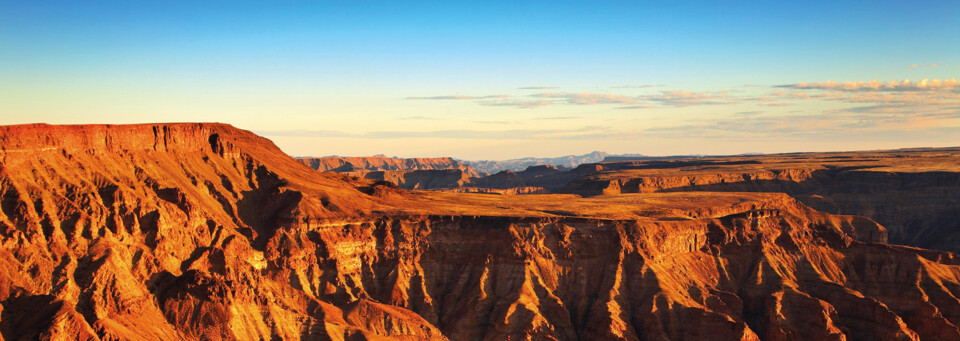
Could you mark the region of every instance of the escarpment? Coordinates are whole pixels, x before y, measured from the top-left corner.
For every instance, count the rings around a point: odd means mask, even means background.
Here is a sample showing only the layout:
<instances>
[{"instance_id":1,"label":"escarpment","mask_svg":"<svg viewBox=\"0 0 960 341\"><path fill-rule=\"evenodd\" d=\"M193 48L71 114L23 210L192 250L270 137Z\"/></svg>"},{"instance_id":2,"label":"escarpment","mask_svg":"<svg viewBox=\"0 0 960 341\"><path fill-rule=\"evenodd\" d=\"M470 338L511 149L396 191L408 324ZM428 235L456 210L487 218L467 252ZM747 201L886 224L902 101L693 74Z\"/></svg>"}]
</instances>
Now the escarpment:
<instances>
[{"instance_id":1,"label":"escarpment","mask_svg":"<svg viewBox=\"0 0 960 341\"><path fill-rule=\"evenodd\" d=\"M478 176L475 170L469 165L449 157L431 158L403 158L374 156L372 157L304 157L296 158L301 162L320 171L350 172L363 171L388 171L421 170L460 169L471 176Z\"/></svg>"},{"instance_id":2,"label":"escarpment","mask_svg":"<svg viewBox=\"0 0 960 341\"><path fill-rule=\"evenodd\" d=\"M890 229L891 243L950 251L960 251L960 163L960 151L948 148L940 149L828 154L801 154L789 157L776 155L768 156L740 157L717 160L677 161L657 163L629 162L602 164L606 169L574 179L558 191L585 195L690 191L779 192L786 193L819 210L835 213L864 215L874 219Z\"/></svg>"},{"instance_id":3,"label":"escarpment","mask_svg":"<svg viewBox=\"0 0 960 341\"><path fill-rule=\"evenodd\" d=\"M886 244L886 228L865 217L822 213L782 193L644 193L584 198L564 194L517 196L403 190L389 183L318 172L283 154L271 142L245 131L218 124L159 124L126 126L14 126L1 128L0 213L0 335L4 339L206 339L593 340L604 339L659 340L960 339L960 264L955 254Z\"/></svg>"},{"instance_id":4,"label":"escarpment","mask_svg":"<svg viewBox=\"0 0 960 341\"><path fill-rule=\"evenodd\" d=\"M246 339L299 336L308 328L319 328L316 334L345 335L371 332L341 319L346 313L268 284L261 272L265 265L261 250L278 229L308 221L362 215L379 205L357 189L355 184L336 176L319 174L283 154L268 140L223 124L172 124L122 126L13 126L0 128L0 139L4 144L0 173L2 262L0 333L7 339L62 337L68 335L126 339L233 338Z\"/></svg>"},{"instance_id":5,"label":"escarpment","mask_svg":"<svg viewBox=\"0 0 960 341\"><path fill-rule=\"evenodd\" d=\"M366 179L390 181L405 189L440 189L461 187L479 174L470 165L448 157L440 158L392 158L376 156L377 157L306 157L298 158L299 161L317 170L327 172L335 172Z\"/></svg>"}]
</instances>

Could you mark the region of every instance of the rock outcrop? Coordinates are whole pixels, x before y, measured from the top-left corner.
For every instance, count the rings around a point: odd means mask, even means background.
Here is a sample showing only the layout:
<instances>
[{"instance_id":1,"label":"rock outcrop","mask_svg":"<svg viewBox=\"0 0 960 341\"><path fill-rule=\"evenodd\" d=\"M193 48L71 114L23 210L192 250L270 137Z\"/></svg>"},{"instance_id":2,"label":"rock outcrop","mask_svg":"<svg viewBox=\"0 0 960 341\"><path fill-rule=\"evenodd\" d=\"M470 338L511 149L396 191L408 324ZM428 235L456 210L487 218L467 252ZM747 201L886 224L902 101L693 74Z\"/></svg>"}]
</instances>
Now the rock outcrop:
<instances>
[{"instance_id":1,"label":"rock outcrop","mask_svg":"<svg viewBox=\"0 0 960 341\"><path fill-rule=\"evenodd\" d=\"M405 189L444 189L461 187L470 182L471 178L477 177L478 173L470 165L448 157L434 158L392 158L375 156L371 157L303 157L298 160L314 169L326 172L335 172L366 179L389 181Z\"/></svg>"},{"instance_id":2,"label":"rock outcrop","mask_svg":"<svg viewBox=\"0 0 960 341\"><path fill-rule=\"evenodd\" d=\"M371 171L356 175L366 179L389 181L396 184L402 188L407 189L427 190L457 188L461 187L469 183L472 179L469 174L460 169L437 169L435 170L419 170L397 171ZM347 173L352 175L357 173Z\"/></svg>"},{"instance_id":3,"label":"rock outcrop","mask_svg":"<svg viewBox=\"0 0 960 341\"><path fill-rule=\"evenodd\" d=\"M370 157L301 157L296 159L312 168L322 171L347 172L370 171L394 171L417 170L434 170L457 169L462 170L470 176L477 176L477 172L467 164L449 157L427 158L401 158L377 156Z\"/></svg>"},{"instance_id":4,"label":"rock outcrop","mask_svg":"<svg viewBox=\"0 0 960 341\"><path fill-rule=\"evenodd\" d=\"M4 340L37 339L314 339L497 340L506 339L751 340L866 339L877 340L960 339L960 261L951 253L884 244L887 230L866 217L821 213L786 195L771 193L651 193L581 198L574 195L501 196L484 194L405 191L388 182L318 172L281 153L272 143L249 132L218 124L166 124L122 126L0 126L0 334Z\"/></svg>"},{"instance_id":5,"label":"rock outcrop","mask_svg":"<svg viewBox=\"0 0 960 341\"><path fill-rule=\"evenodd\" d=\"M625 162L600 164L604 169L572 180L558 192L586 195L688 191L784 192L815 208L826 212L863 215L876 220L890 229L891 243L956 252L960 250L960 149L942 148L938 149L903 150L877 152L825 153L720 158L712 160L653 162Z\"/></svg>"}]
</instances>

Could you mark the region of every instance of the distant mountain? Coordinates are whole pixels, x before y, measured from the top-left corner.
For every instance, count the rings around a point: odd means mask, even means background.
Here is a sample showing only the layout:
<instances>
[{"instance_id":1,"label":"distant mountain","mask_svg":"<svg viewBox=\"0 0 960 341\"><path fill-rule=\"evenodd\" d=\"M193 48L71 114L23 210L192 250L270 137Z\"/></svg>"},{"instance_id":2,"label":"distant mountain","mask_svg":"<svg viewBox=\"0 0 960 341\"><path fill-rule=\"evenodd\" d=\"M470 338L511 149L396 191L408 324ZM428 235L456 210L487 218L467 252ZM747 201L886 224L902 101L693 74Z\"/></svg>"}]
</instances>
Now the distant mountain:
<instances>
[{"instance_id":1,"label":"distant mountain","mask_svg":"<svg viewBox=\"0 0 960 341\"><path fill-rule=\"evenodd\" d=\"M574 168L585 163L594 163L603 161L609 154L601 151L595 151L590 153L581 155L573 155L551 158L540 158L530 157L506 160L495 160L463 161L482 174L494 174L505 170L509 170L515 172L524 170L530 166L551 165L561 168Z\"/></svg>"},{"instance_id":2,"label":"distant mountain","mask_svg":"<svg viewBox=\"0 0 960 341\"><path fill-rule=\"evenodd\" d=\"M0 339L9 340L549 340L960 340L960 264L957 254L886 243L888 230L892 239L957 251L960 187L960 149L784 155L586 164L564 172L552 165L533 166L521 172L504 171L489 177L492 184L528 183L534 186L453 188L461 193L404 190L391 183L399 171L416 188L433 187L443 177L462 180L463 170L378 170L385 179L367 179L313 170L285 154L269 140L226 124L173 124L54 126L41 124L0 127ZM371 160L362 167L418 167L429 161ZM867 217L821 213L817 209L865 213L890 223L886 228ZM543 194L571 173L576 177L562 194Z\"/></svg>"}]
</instances>

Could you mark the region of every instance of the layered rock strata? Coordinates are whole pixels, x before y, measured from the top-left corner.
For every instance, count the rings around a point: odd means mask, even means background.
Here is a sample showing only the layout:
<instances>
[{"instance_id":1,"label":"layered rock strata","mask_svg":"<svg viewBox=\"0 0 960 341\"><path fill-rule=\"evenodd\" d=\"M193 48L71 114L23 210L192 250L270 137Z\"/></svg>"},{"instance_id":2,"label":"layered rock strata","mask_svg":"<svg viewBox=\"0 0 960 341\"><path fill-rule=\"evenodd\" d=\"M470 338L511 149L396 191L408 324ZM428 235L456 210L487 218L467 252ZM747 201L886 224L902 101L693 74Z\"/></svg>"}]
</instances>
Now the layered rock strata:
<instances>
[{"instance_id":1,"label":"layered rock strata","mask_svg":"<svg viewBox=\"0 0 960 341\"><path fill-rule=\"evenodd\" d=\"M601 165L606 169L574 179L558 191L588 196L606 194L693 191L764 192L779 192L786 193L819 210L834 213L863 215L874 219L890 229L891 243L956 252L960 250L960 149L933 149L914 151L894 151L878 153L851 153L836 155L799 155L792 158L780 159L773 156L744 158L739 165L696 165L692 162L675 161L669 164L636 163L632 166L614 163Z\"/></svg>"},{"instance_id":2,"label":"layered rock strata","mask_svg":"<svg viewBox=\"0 0 960 341\"><path fill-rule=\"evenodd\" d=\"M568 195L495 196L485 194L408 192L394 185L317 172L282 153L266 139L218 123L123 126L16 126L0 128L0 195L0 335L5 339L346 339L469 340L534 339L579 340L616 339L655 340L960 339L960 264L953 254L885 244L886 230L868 218L820 213L785 195L762 193L663 193L584 198Z\"/></svg>"}]
</instances>

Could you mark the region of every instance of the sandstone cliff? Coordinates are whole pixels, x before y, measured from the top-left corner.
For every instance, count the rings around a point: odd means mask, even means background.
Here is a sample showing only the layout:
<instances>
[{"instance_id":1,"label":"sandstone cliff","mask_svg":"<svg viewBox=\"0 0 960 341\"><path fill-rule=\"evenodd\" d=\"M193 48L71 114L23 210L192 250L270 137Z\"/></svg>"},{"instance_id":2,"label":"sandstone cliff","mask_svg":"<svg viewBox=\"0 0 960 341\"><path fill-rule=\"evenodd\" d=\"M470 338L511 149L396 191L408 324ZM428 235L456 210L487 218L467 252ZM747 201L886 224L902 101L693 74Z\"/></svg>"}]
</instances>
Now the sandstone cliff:
<instances>
[{"instance_id":1,"label":"sandstone cliff","mask_svg":"<svg viewBox=\"0 0 960 341\"><path fill-rule=\"evenodd\" d=\"M13 126L0 128L0 274L0 333L4 340L37 339L431 339L476 340L528 339L583 340L612 339L659 340L960 339L960 264L953 254L885 244L886 230L868 218L820 213L781 193L655 193L580 198L573 195L500 196L481 194L405 191L389 183L318 172L281 153L271 142L244 131L220 124L166 124L125 126Z\"/></svg>"},{"instance_id":2,"label":"sandstone cliff","mask_svg":"<svg viewBox=\"0 0 960 341\"><path fill-rule=\"evenodd\" d=\"M449 157L427 158L396 158L377 156L370 157L303 157L297 158L299 161L315 169L322 171L348 172L355 171L387 171L420 170L457 169L463 170L471 176L476 176L476 172L468 165L462 162Z\"/></svg>"},{"instance_id":3,"label":"sandstone cliff","mask_svg":"<svg viewBox=\"0 0 960 341\"><path fill-rule=\"evenodd\" d=\"M377 156L373 157L322 157L316 158L308 157L298 158L298 160L314 169L327 172L335 172L366 179L390 181L405 189L441 189L461 187L468 183L470 179L478 176L477 171L467 164L448 157L434 158L392 158Z\"/></svg>"},{"instance_id":4,"label":"sandstone cliff","mask_svg":"<svg viewBox=\"0 0 960 341\"><path fill-rule=\"evenodd\" d=\"M892 243L957 252L960 246L960 150L947 148L874 152L757 156L693 161L602 163L605 169L575 179L558 191L586 195L680 191L716 191L785 192L816 208L827 212L864 215L872 218L889 228Z\"/></svg>"}]
</instances>

